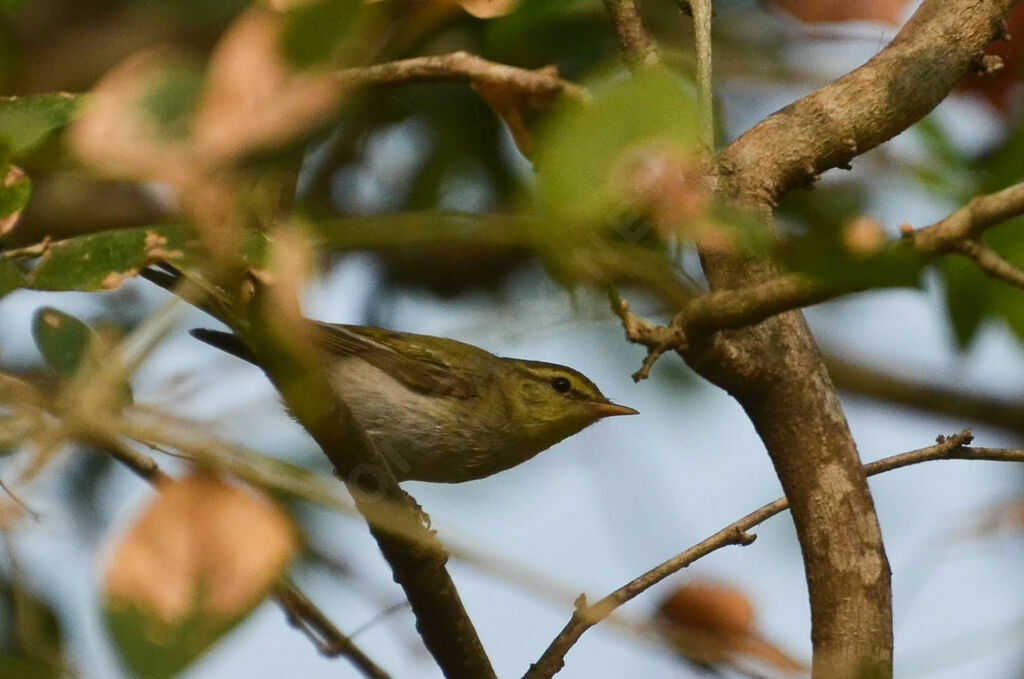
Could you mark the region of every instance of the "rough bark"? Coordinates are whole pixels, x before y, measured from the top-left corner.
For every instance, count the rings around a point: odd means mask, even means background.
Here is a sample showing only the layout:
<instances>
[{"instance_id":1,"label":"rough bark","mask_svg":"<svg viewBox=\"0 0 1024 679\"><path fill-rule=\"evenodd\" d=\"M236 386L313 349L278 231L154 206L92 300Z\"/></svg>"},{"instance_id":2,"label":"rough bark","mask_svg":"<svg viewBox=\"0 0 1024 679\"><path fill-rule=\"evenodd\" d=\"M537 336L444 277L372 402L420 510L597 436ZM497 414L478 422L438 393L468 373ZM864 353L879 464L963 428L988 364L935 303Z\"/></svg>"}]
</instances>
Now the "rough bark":
<instances>
[{"instance_id":1,"label":"rough bark","mask_svg":"<svg viewBox=\"0 0 1024 679\"><path fill-rule=\"evenodd\" d=\"M833 386L801 313L787 312L749 328L696 337L683 356L700 373L732 394L743 406L765 444L789 500L803 554L811 604L815 677L889 677L892 673L892 624L890 571L875 510L856 449ZM1014 2L1007 0L927 0L889 46L860 68L765 119L721 152L716 165L719 195L766 214L783 193L814 181L823 170L839 166L906 129L944 99L963 74L980 64L984 47L1004 32L1003 19ZM764 264L724 253L702 252L706 273L713 290L732 289L770 279L776 273Z\"/></svg>"}]
</instances>

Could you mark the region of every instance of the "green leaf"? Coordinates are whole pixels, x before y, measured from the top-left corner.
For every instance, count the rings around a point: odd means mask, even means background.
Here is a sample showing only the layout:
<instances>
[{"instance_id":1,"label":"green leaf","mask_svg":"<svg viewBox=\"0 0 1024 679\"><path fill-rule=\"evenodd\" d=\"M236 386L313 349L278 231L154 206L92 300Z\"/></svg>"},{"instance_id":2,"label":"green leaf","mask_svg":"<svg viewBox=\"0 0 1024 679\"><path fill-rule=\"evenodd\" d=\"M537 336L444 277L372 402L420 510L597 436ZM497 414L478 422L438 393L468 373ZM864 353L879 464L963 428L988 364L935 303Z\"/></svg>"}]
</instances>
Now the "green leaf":
<instances>
[{"instance_id":1,"label":"green leaf","mask_svg":"<svg viewBox=\"0 0 1024 679\"><path fill-rule=\"evenodd\" d=\"M0 675L5 679L54 679L70 676L63 649L63 629L60 621L50 604L17 582L0 582Z\"/></svg>"},{"instance_id":2,"label":"green leaf","mask_svg":"<svg viewBox=\"0 0 1024 679\"><path fill-rule=\"evenodd\" d=\"M281 35L281 48L285 56L292 65L299 68L309 68L328 62L347 61L346 57L358 46L364 46L363 40L371 25L368 21L375 8L368 8L363 0L317 0L301 4L287 12L285 25Z\"/></svg>"},{"instance_id":3,"label":"green leaf","mask_svg":"<svg viewBox=\"0 0 1024 679\"><path fill-rule=\"evenodd\" d=\"M69 239L55 243L46 250L39 265L29 275L26 287L41 290L108 290L118 287L125 278L134 276L143 268L158 261L176 262L184 259L186 243L192 232L186 227L179 225L113 230Z\"/></svg>"},{"instance_id":4,"label":"green leaf","mask_svg":"<svg viewBox=\"0 0 1024 679\"><path fill-rule=\"evenodd\" d=\"M21 286L24 280L24 277L21 270L16 263L10 260L0 259L0 298L1 298Z\"/></svg>"},{"instance_id":5,"label":"green leaf","mask_svg":"<svg viewBox=\"0 0 1024 679\"><path fill-rule=\"evenodd\" d=\"M32 332L35 342L47 365L63 377L71 377L77 372L95 339L95 333L86 323L53 307L40 307L33 316Z\"/></svg>"},{"instance_id":6,"label":"green leaf","mask_svg":"<svg viewBox=\"0 0 1024 679\"><path fill-rule=\"evenodd\" d=\"M991 311L1014 332L1018 339L1024 342L1024 291L1002 281L986 278L986 282L990 288ZM984 243L990 247L1012 264L1019 268L1024 267L1024 220L1017 219L1000 225L988 231L983 238Z\"/></svg>"},{"instance_id":7,"label":"green leaf","mask_svg":"<svg viewBox=\"0 0 1024 679\"><path fill-rule=\"evenodd\" d=\"M91 358L90 351L96 338L96 333L84 322L55 308L49 307L42 307L34 314L32 326L33 337L47 365L64 378L72 378L83 366L83 361ZM129 383L121 384L120 403L129 405L134 399Z\"/></svg>"},{"instance_id":8,"label":"green leaf","mask_svg":"<svg viewBox=\"0 0 1024 679\"><path fill-rule=\"evenodd\" d=\"M21 157L43 142L49 136L69 123L76 113L81 97L64 93L18 97L0 97L0 159L8 157Z\"/></svg>"},{"instance_id":9,"label":"green leaf","mask_svg":"<svg viewBox=\"0 0 1024 679\"><path fill-rule=\"evenodd\" d=\"M22 211L29 201L32 186L29 177L17 166L0 164L0 218L0 236L9 232L15 225L20 217Z\"/></svg>"},{"instance_id":10,"label":"green leaf","mask_svg":"<svg viewBox=\"0 0 1024 679\"><path fill-rule=\"evenodd\" d=\"M32 659L14 655L0 657L0 677L7 679L57 679L62 676L66 676L60 667L40 659Z\"/></svg>"},{"instance_id":11,"label":"green leaf","mask_svg":"<svg viewBox=\"0 0 1024 679\"><path fill-rule=\"evenodd\" d=\"M991 282L981 273L973 262L961 256L949 256L942 259L939 266L945 285L946 311L952 327L953 335L957 348L965 351L973 341L986 315L990 313L991 301Z\"/></svg>"},{"instance_id":12,"label":"green leaf","mask_svg":"<svg viewBox=\"0 0 1024 679\"><path fill-rule=\"evenodd\" d=\"M157 131L167 139L180 140L187 139L190 135L194 113L202 93L203 81L203 72L199 64L183 63L169 63L152 82L147 85L140 102L143 109L156 124Z\"/></svg>"},{"instance_id":13,"label":"green leaf","mask_svg":"<svg viewBox=\"0 0 1024 679\"><path fill-rule=\"evenodd\" d=\"M117 602L108 602L105 611L108 627L121 657L139 679L170 679L187 667L235 624L238 620L227 620L201 615L199 606L194 606L191 615L173 626L163 625L150 611Z\"/></svg>"},{"instance_id":14,"label":"green leaf","mask_svg":"<svg viewBox=\"0 0 1024 679\"><path fill-rule=\"evenodd\" d=\"M623 197L620 192L623 170L636 162L642 162L646 152L678 152L685 154L696 152L698 141L695 91L692 84L679 75L663 69L649 69L632 77L614 77L593 87L595 98L590 105L569 105L557 115L539 144L536 162L541 205L557 224L567 225L605 222L623 211Z\"/></svg>"}]
</instances>

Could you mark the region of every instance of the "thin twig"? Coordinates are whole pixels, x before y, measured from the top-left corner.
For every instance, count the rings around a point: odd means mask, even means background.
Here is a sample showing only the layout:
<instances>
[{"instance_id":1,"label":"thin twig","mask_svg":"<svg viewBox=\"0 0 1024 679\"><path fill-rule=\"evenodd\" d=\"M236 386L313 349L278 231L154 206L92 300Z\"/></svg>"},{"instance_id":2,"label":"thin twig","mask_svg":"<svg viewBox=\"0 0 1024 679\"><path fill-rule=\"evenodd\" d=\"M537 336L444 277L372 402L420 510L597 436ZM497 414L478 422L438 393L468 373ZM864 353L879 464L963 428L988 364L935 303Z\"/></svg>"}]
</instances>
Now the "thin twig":
<instances>
[{"instance_id":1,"label":"thin twig","mask_svg":"<svg viewBox=\"0 0 1024 679\"><path fill-rule=\"evenodd\" d=\"M337 77L342 84L355 87L377 84L393 85L429 81L462 81L495 85L511 90L546 97L561 95L580 102L587 102L590 98L585 89L560 77L556 67L549 66L534 70L524 69L490 61L463 51L441 55L418 57L368 66L346 69L338 72Z\"/></svg>"},{"instance_id":2,"label":"thin twig","mask_svg":"<svg viewBox=\"0 0 1024 679\"><path fill-rule=\"evenodd\" d=\"M660 63L660 57L654 41L644 23L634 0L604 0L605 6L612 19L620 44L624 58L631 67L648 67Z\"/></svg>"},{"instance_id":3,"label":"thin twig","mask_svg":"<svg viewBox=\"0 0 1024 679\"><path fill-rule=\"evenodd\" d=\"M290 624L300 630L309 638L323 655L330 658L344 656L365 676L371 679L390 679L389 675L360 650L350 638L344 634L290 581L283 579L274 589L274 597L285 612Z\"/></svg>"},{"instance_id":4,"label":"thin twig","mask_svg":"<svg viewBox=\"0 0 1024 679\"><path fill-rule=\"evenodd\" d=\"M666 578L716 550L731 545L750 545L756 537L747 532L752 528L787 509L789 504L786 498L781 498L765 505L643 574L593 604L587 604L585 596L581 595L577 600L575 610L570 620L539 658L524 675L524 679L549 679L563 667L565 656L586 630L605 619L620 606ZM940 436L935 445L895 455L863 465L865 475L872 476L922 462L950 459L1024 462L1024 450L1012 449L969 448L973 436L968 429L947 438Z\"/></svg>"},{"instance_id":5,"label":"thin twig","mask_svg":"<svg viewBox=\"0 0 1024 679\"><path fill-rule=\"evenodd\" d=\"M644 328L644 332L629 337L631 341L644 345L659 355L673 349L684 349L689 334L739 328L754 325L783 312L819 303L852 293L884 286L868 273L864 278L835 282L803 273L787 273L747 287L714 291L692 299L676 314L671 325L673 332L658 331L658 327L634 317L631 322ZM894 252L908 247L926 260L952 253L967 255L989 275L1024 289L1024 271L976 241L984 231L1012 218L1024 215L1024 182L996 192L975 197L969 203L938 222L918 230L905 229L901 238L883 245L877 252ZM644 377L651 366L645 365L638 374Z\"/></svg>"},{"instance_id":6,"label":"thin twig","mask_svg":"<svg viewBox=\"0 0 1024 679\"><path fill-rule=\"evenodd\" d=\"M698 106L700 122L701 143L708 152L713 153L715 149L714 122L712 88L712 45L711 38L713 10L711 0L681 0L688 8L694 24L695 47L698 95Z\"/></svg>"},{"instance_id":7,"label":"thin twig","mask_svg":"<svg viewBox=\"0 0 1024 679\"><path fill-rule=\"evenodd\" d=\"M1013 264L990 248L975 240L966 240L957 244L956 251L972 260L982 272L991 277L1004 282L1020 289L1024 289L1024 270Z\"/></svg>"},{"instance_id":8,"label":"thin twig","mask_svg":"<svg viewBox=\"0 0 1024 679\"><path fill-rule=\"evenodd\" d=\"M39 522L41 514L34 510L25 502L0 478L0 488L34 521Z\"/></svg>"}]
</instances>

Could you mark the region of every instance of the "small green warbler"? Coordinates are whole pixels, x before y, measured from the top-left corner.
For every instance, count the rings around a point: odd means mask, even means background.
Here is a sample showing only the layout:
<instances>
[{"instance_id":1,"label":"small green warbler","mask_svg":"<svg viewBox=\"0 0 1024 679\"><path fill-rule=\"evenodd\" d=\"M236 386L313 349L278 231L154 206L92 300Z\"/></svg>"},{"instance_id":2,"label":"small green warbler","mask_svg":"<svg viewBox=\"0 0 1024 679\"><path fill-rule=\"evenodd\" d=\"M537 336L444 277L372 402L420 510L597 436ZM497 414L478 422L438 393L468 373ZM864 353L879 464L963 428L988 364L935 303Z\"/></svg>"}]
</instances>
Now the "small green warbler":
<instances>
[{"instance_id":1,"label":"small green warbler","mask_svg":"<svg viewBox=\"0 0 1024 679\"><path fill-rule=\"evenodd\" d=\"M517 465L604 417L637 414L636 410L610 402L588 378L571 368L551 363L499 357L475 346L450 339L363 326L339 325L314 322L314 341L334 359L329 369L331 382L398 479L454 483L482 478ZM253 361L248 349L234 334L198 328L191 333L198 339L247 360Z\"/></svg>"}]
</instances>

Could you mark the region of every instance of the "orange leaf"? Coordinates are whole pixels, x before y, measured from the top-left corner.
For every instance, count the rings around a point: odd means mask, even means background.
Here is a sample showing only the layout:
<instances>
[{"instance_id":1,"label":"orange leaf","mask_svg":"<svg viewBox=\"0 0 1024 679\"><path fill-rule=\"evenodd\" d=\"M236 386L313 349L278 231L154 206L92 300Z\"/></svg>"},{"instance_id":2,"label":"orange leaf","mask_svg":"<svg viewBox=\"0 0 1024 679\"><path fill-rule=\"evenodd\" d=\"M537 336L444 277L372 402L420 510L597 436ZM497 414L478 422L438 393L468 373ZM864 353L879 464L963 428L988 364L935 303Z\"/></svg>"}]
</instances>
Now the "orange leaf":
<instances>
[{"instance_id":1,"label":"orange leaf","mask_svg":"<svg viewBox=\"0 0 1024 679\"><path fill-rule=\"evenodd\" d=\"M285 144L326 119L339 103L343 89L334 73L323 71L298 71L288 65L279 45L285 18L267 9L256 6L243 13L223 35L211 58L207 83L195 119L195 141L199 155L212 164L223 164L248 153Z\"/></svg>"},{"instance_id":2,"label":"orange leaf","mask_svg":"<svg viewBox=\"0 0 1024 679\"><path fill-rule=\"evenodd\" d=\"M773 0L773 2L804 22L813 23L821 23L851 21L871 21L896 26L902 25L904 7L908 4L908 0Z\"/></svg>"},{"instance_id":3,"label":"orange leaf","mask_svg":"<svg viewBox=\"0 0 1024 679\"><path fill-rule=\"evenodd\" d=\"M659 608L660 628L676 650L686 659L703 667L738 667L751 660L764 664L791 675L798 675L807 673L807 667L759 636L755 628L755 610L747 597L736 588L724 584L708 582L694 582L675 589Z\"/></svg>"},{"instance_id":4,"label":"orange leaf","mask_svg":"<svg viewBox=\"0 0 1024 679\"><path fill-rule=\"evenodd\" d=\"M105 595L112 601L150 612L154 619L167 626L173 626L198 613L224 618L233 618L246 612L263 597L294 555L299 543L289 517L275 505L254 493L225 483L213 477L201 474L161 485L161 492L117 544L111 553L104 580Z\"/></svg>"}]
</instances>

